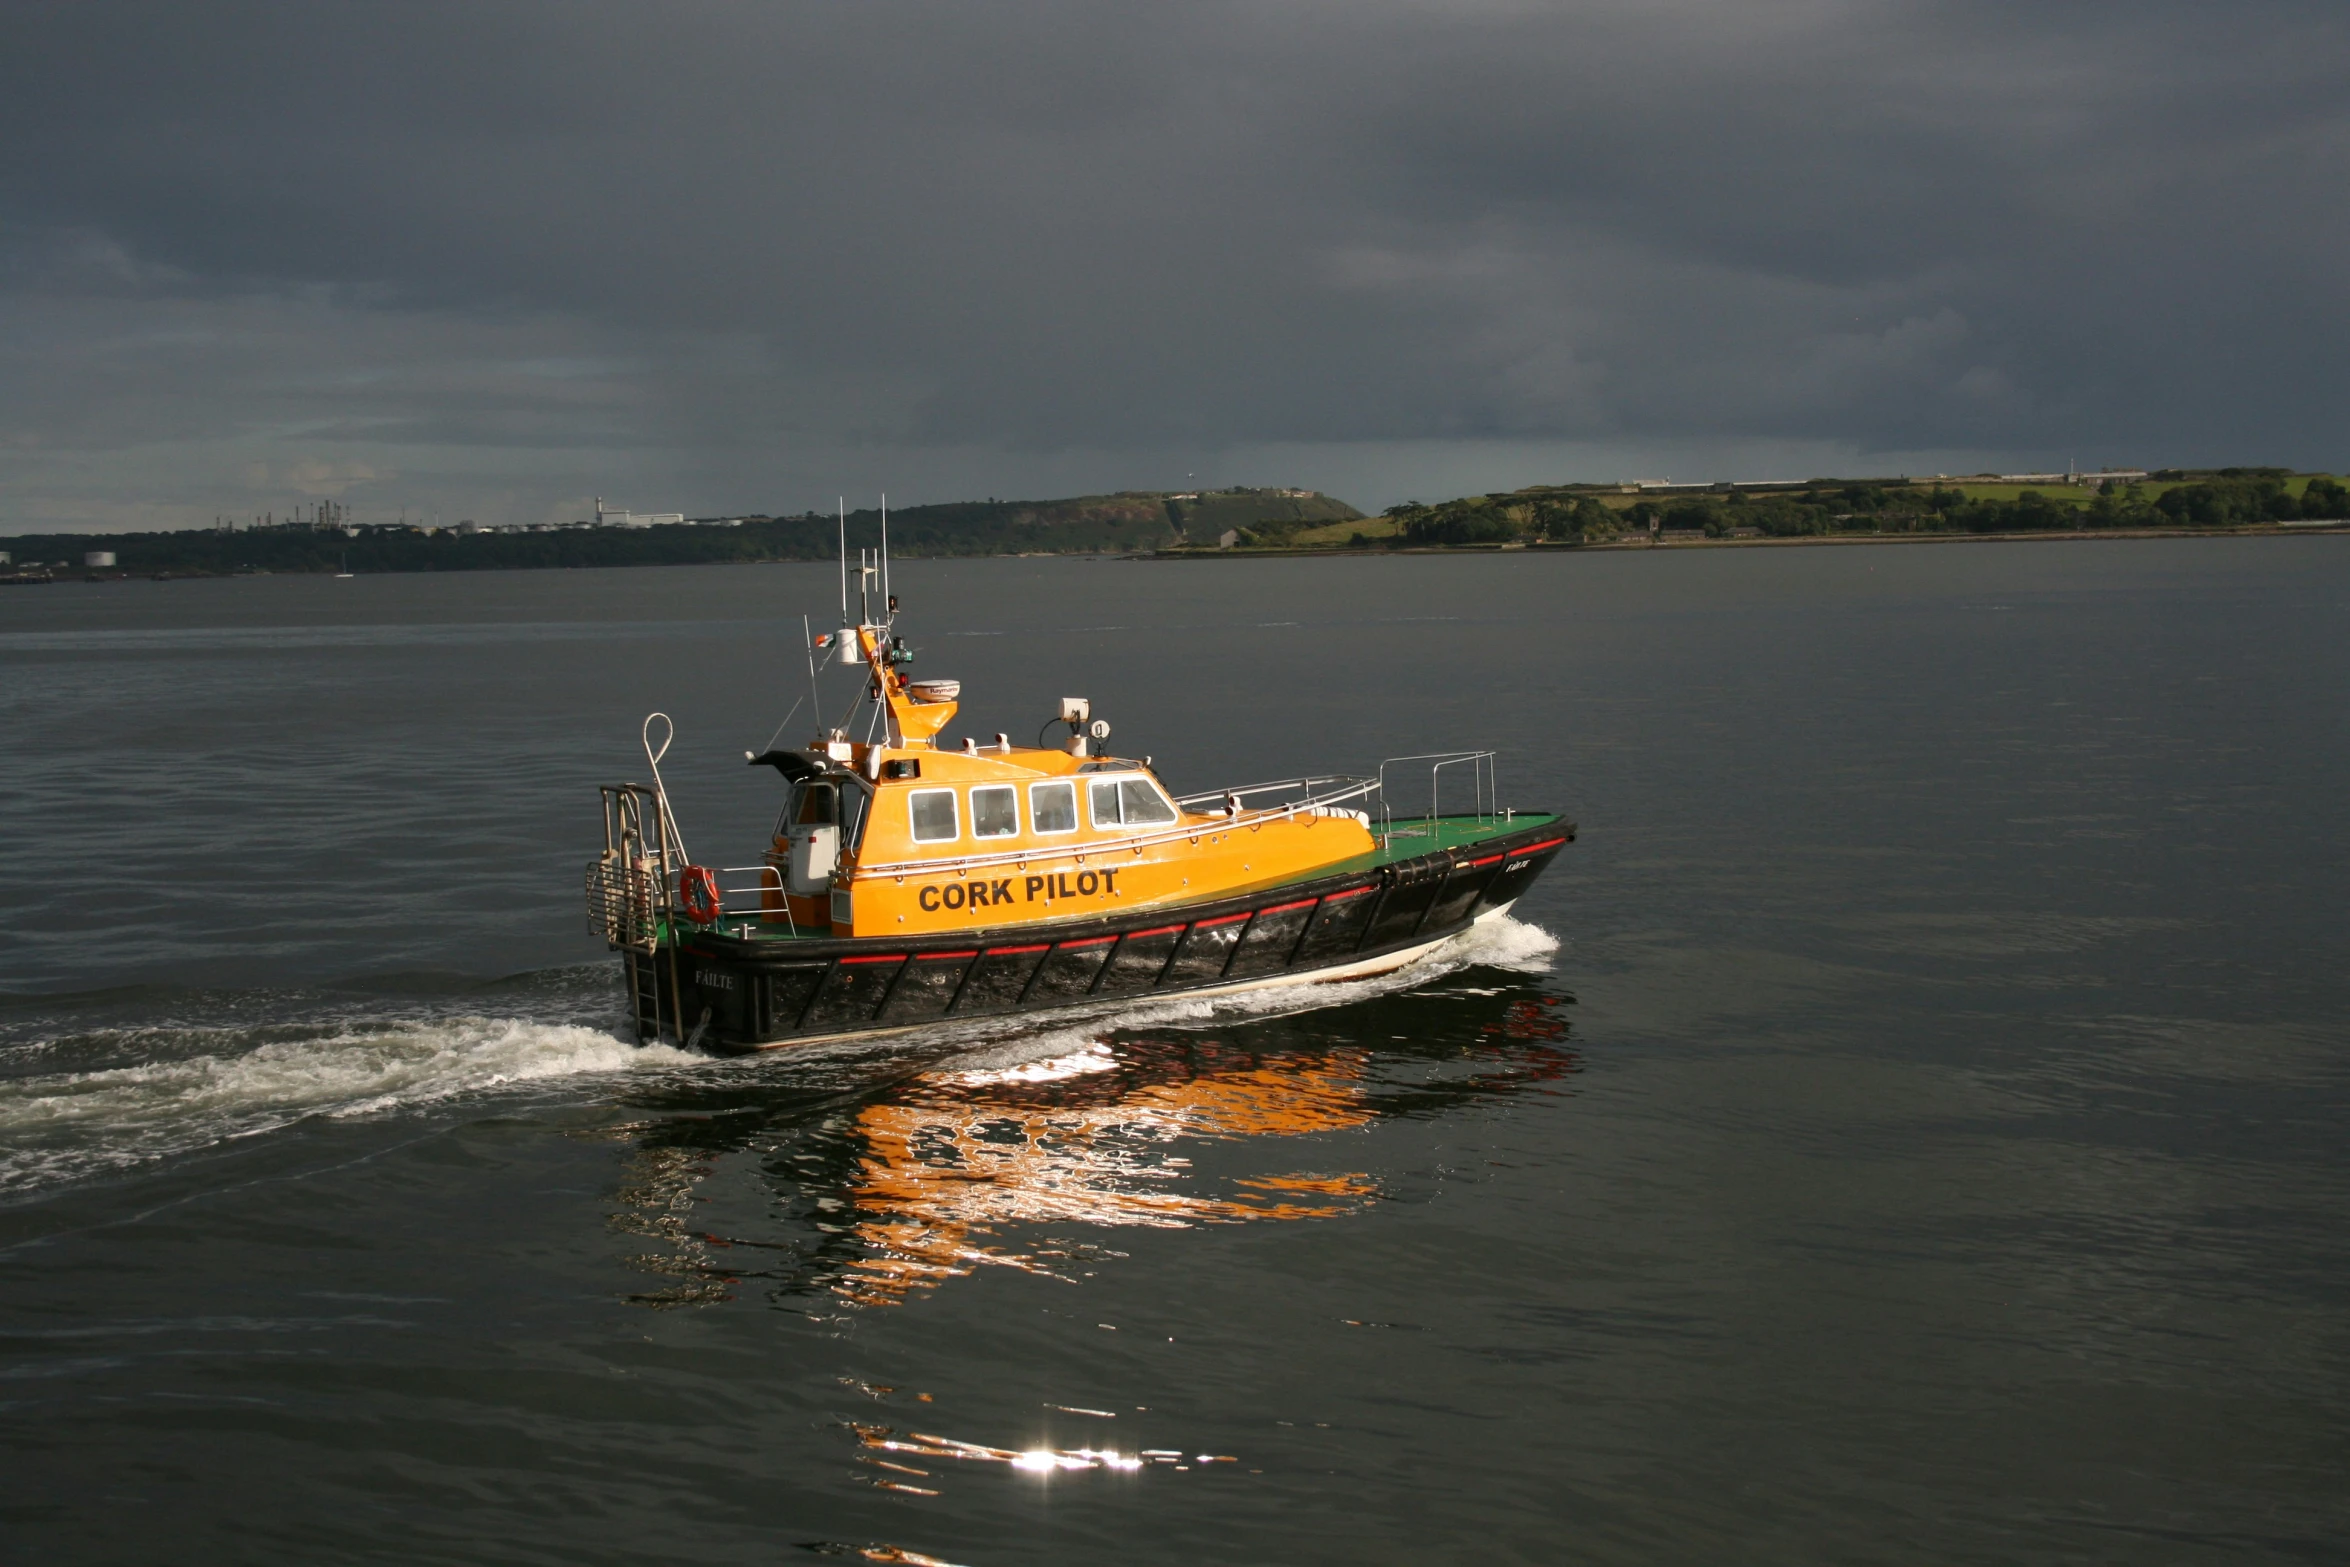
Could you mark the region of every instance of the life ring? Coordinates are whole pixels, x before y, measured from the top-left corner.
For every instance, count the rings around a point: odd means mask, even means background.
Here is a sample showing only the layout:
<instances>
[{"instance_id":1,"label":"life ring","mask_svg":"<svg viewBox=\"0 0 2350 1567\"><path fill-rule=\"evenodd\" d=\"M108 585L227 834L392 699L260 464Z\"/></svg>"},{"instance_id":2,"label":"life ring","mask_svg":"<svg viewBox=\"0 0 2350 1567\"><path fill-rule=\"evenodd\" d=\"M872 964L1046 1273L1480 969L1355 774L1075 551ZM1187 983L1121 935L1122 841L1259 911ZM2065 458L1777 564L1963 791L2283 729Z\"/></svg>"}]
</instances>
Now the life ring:
<instances>
[{"instance_id":1,"label":"life ring","mask_svg":"<svg viewBox=\"0 0 2350 1567\"><path fill-rule=\"evenodd\" d=\"M688 919L698 924L714 923L722 914L722 903L715 875L709 868L690 864L681 872L679 880L679 902Z\"/></svg>"}]
</instances>

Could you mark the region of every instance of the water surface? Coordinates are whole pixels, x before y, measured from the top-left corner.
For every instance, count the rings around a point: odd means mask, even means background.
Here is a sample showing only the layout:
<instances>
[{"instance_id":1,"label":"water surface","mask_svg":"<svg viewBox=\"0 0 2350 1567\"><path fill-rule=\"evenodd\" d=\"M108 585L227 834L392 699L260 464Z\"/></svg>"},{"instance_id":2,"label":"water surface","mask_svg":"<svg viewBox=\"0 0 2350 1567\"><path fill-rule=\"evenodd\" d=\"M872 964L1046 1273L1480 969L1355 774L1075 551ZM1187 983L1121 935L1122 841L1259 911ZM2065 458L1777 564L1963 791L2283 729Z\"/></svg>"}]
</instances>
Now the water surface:
<instances>
[{"instance_id":1,"label":"water surface","mask_svg":"<svg viewBox=\"0 0 2350 1567\"><path fill-rule=\"evenodd\" d=\"M57 585L0 598L0 1408L0 1530L27 1561L614 1563L856 1559L1009 1562L2304 1561L2339 1554L2350 1363L2350 1052L2342 924L2350 558L2333 539L2277 539L1238 562L982 561L900 567L921 672L965 681L961 733L1026 737L1076 693L1185 790L1474 743L1502 746L1505 800L1578 817L1583 834L1507 922L1413 973L1297 1003L1173 1003L1110 1024L1018 1025L723 1063L624 1043L613 975L577 908L600 782L644 775L635 729L657 707L680 729L665 771L699 858L747 860L775 811L775 775L743 766L804 694L798 622L836 591L824 567Z\"/></svg>"}]
</instances>

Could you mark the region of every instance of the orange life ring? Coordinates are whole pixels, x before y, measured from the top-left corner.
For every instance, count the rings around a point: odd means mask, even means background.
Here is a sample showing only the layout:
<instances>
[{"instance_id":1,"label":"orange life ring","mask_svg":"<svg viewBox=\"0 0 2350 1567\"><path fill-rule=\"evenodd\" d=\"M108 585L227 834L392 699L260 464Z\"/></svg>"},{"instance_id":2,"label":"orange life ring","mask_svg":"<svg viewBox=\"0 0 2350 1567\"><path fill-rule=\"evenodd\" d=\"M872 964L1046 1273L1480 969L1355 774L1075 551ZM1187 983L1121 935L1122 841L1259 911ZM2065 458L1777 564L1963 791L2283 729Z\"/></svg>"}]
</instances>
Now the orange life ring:
<instances>
[{"instance_id":1,"label":"orange life ring","mask_svg":"<svg viewBox=\"0 0 2350 1567\"><path fill-rule=\"evenodd\" d=\"M716 877L709 868L690 864L681 872L679 880L679 901L688 919L700 925L716 922L722 912L722 903Z\"/></svg>"}]
</instances>

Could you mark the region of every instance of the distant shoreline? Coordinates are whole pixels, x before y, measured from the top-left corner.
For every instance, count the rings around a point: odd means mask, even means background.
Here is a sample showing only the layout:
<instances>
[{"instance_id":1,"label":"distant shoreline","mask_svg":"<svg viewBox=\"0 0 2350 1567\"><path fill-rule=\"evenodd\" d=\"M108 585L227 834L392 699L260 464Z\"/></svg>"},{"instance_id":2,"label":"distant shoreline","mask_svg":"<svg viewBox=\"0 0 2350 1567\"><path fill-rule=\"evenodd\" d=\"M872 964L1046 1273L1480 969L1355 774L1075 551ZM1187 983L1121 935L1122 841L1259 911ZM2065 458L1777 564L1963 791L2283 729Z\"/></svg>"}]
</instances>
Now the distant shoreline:
<instances>
[{"instance_id":1,"label":"distant shoreline","mask_svg":"<svg viewBox=\"0 0 2350 1567\"><path fill-rule=\"evenodd\" d=\"M1392 547L1335 546L1290 548L1174 549L1120 557L1151 561L1458 554L1566 554L1793 547L2132 540L2257 537L2350 536L2350 519L2328 521L2221 528L2127 529L1977 533L1954 531L1903 533L1835 534L1741 538L1618 539L1602 543L1557 543L1546 541L1507 544L1403 545Z\"/></svg>"},{"instance_id":2,"label":"distant shoreline","mask_svg":"<svg viewBox=\"0 0 2350 1567\"><path fill-rule=\"evenodd\" d=\"M1081 550L1003 553L903 554L894 557L905 561L1044 559L1099 561L1226 561L1283 558L1376 558L1410 556L1532 554L1543 555L1735 549L2239 538L2350 537L2350 519L2219 528L2118 529L1977 533L1956 531L1709 538L1622 538L1599 543L1529 542L1426 545L1184 548L1149 551ZM0 586L224 580L253 576L317 577L335 575L320 568L240 571L174 570L150 572L113 569L30 572L0 569ZM418 575L470 575L480 571L551 571L683 566L829 565L803 556L720 560L497 565L467 567L458 572L422 567L362 570L353 576Z\"/></svg>"}]
</instances>

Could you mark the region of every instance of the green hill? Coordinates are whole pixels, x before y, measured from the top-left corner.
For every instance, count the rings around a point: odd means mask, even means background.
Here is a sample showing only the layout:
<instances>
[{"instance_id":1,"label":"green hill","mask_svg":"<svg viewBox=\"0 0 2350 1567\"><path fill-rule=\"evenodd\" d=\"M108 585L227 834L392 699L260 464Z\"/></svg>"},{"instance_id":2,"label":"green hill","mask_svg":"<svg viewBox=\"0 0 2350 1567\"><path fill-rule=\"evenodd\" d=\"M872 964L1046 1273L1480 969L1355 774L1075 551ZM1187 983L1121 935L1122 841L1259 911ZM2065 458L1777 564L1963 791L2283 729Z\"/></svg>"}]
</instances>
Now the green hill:
<instances>
[{"instance_id":1,"label":"green hill","mask_svg":"<svg viewBox=\"0 0 2350 1567\"><path fill-rule=\"evenodd\" d=\"M428 532L406 527L206 529L130 534L33 534L0 538L19 570L46 561L77 572L85 550L112 550L120 573L198 575L242 572L366 572L692 564L835 558L840 524L832 515L810 513L789 517L760 516L638 529L610 527ZM892 553L904 557L1131 552L1213 540L1225 529L1294 530L1361 515L1329 497L1268 490L1233 490L1180 496L1159 492L1129 492L1054 500L957 502L893 510L888 521ZM872 508L848 514L849 547L872 547L880 541L880 513Z\"/></svg>"},{"instance_id":2,"label":"green hill","mask_svg":"<svg viewBox=\"0 0 2350 1567\"><path fill-rule=\"evenodd\" d=\"M1184 544L1212 547L1227 530L1244 535L1242 543L1273 544L1288 542L1303 533L1334 523L1362 520L1362 514L1348 504L1320 494L1293 494L1275 490L1233 490L1201 493L1195 497L1169 497L1166 504Z\"/></svg>"}]
</instances>

